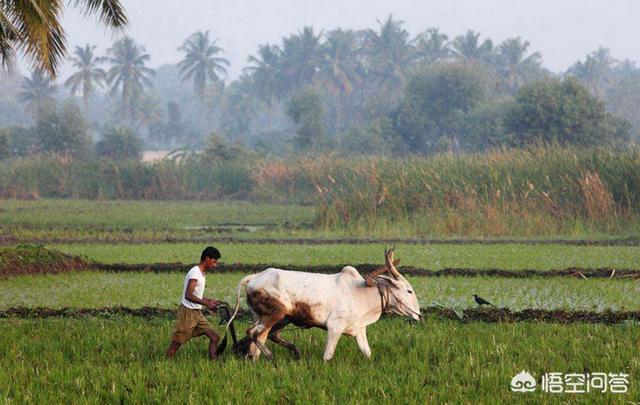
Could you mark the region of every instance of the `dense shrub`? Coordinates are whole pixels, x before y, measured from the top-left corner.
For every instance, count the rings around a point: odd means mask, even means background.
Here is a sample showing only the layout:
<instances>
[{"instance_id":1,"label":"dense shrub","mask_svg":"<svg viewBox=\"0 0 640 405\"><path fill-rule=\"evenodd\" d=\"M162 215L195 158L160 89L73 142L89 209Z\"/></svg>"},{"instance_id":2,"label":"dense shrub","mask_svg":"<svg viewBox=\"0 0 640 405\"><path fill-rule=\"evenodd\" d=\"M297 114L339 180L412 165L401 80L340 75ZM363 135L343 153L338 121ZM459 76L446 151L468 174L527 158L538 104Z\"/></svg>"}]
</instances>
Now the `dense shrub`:
<instances>
[{"instance_id":1,"label":"dense shrub","mask_svg":"<svg viewBox=\"0 0 640 405\"><path fill-rule=\"evenodd\" d=\"M8 158L11 154L9 142L9 131L5 129L0 129L0 160Z\"/></svg>"},{"instance_id":2,"label":"dense shrub","mask_svg":"<svg viewBox=\"0 0 640 405\"><path fill-rule=\"evenodd\" d=\"M92 140L88 132L88 126L77 106L68 102L59 110L52 108L45 109L38 117L36 124L33 130L37 142L36 151L47 153L67 154L77 157L85 157L91 152Z\"/></svg>"},{"instance_id":3,"label":"dense shrub","mask_svg":"<svg viewBox=\"0 0 640 405\"><path fill-rule=\"evenodd\" d=\"M459 150L459 142L460 124L464 115L477 106L488 94L487 78L479 68L473 65L452 64L450 65L438 65L432 69L417 73L411 77L407 86L404 99L398 111L396 119L397 131L408 147L415 153L424 153L450 149Z\"/></svg>"},{"instance_id":4,"label":"dense shrub","mask_svg":"<svg viewBox=\"0 0 640 405\"><path fill-rule=\"evenodd\" d=\"M630 126L627 122L614 117L606 111L604 102L596 98L575 78L569 77L563 80L551 79L535 82L520 89L512 106L506 117L506 130L514 134L513 141L518 146L540 142L566 145L587 146L599 145L604 146L624 143L629 140Z\"/></svg>"},{"instance_id":5,"label":"dense shrub","mask_svg":"<svg viewBox=\"0 0 640 405\"><path fill-rule=\"evenodd\" d=\"M512 144L511 135L507 133L505 125L506 115L511 105L511 102L500 102L486 103L477 107L462 117L459 127L459 141L461 150L469 152L478 152L486 150L500 148Z\"/></svg>"},{"instance_id":6,"label":"dense shrub","mask_svg":"<svg viewBox=\"0 0 640 405\"><path fill-rule=\"evenodd\" d=\"M8 143L10 154L13 157L25 156L29 154L37 152L38 143L34 128L32 128L17 126L19 127L12 127L4 128L3 130L6 134L8 138Z\"/></svg>"},{"instance_id":7,"label":"dense shrub","mask_svg":"<svg viewBox=\"0 0 640 405\"><path fill-rule=\"evenodd\" d=\"M309 150L317 147L322 143L326 130L323 123L323 110L320 96L315 90L307 89L291 98L287 105L287 114L297 127L295 141L296 147L300 150Z\"/></svg>"},{"instance_id":8,"label":"dense shrub","mask_svg":"<svg viewBox=\"0 0 640 405\"><path fill-rule=\"evenodd\" d=\"M136 133L131 129L127 127L108 127L103 131L102 138L96 145L96 153L99 157L117 160L127 160L132 159L136 160L141 158L141 154L142 142Z\"/></svg>"}]
</instances>

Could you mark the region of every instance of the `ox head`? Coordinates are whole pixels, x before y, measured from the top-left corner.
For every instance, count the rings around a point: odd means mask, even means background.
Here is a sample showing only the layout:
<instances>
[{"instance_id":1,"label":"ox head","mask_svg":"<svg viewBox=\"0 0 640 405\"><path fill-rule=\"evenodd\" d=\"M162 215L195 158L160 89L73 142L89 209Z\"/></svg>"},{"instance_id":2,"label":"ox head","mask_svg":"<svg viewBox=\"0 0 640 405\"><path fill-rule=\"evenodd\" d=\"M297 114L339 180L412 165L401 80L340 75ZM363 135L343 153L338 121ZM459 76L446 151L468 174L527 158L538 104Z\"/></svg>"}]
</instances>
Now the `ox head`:
<instances>
[{"instance_id":1,"label":"ox head","mask_svg":"<svg viewBox=\"0 0 640 405\"><path fill-rule=\"evenodd\" d=\"M371 273L366 277L365 282L368 287L373 287L377 285L386 300L385 311L409 317L415 320L421 320L420 309L417 298L412 286L400 273L396 267L400 260L394 260L395 247L389 250L385 249L385 266Z\"/></svg>"}]
</instances>

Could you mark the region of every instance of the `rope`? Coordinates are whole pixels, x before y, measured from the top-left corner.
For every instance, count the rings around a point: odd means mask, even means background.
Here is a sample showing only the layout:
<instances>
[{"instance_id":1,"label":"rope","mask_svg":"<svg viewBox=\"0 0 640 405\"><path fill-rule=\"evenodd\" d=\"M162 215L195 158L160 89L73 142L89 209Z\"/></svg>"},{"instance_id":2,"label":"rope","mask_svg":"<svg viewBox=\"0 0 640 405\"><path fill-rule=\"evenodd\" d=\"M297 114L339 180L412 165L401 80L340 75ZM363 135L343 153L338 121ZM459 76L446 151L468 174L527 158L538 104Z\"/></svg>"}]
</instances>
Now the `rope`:
<instances>
[{"instance_id":1,"label":"rope","mask_svg":"<svg viewBox=\"0 0 640 405\"><path fill-rule=\"evenodd\" d=\"M387 297L386 304L384 302L384 296L383 289L388 293L386 294L393 296L398 305L409 311L411 313L418 316L420 319L421 313L417 312L412 309L398 298L393 292L390 287L387 286L380 282L380 280L384 280L386 279L377 277L374 280L380 294L381 302L382 313L388 313L388 306L390 301Z\"/></svg>"}]
</instances>

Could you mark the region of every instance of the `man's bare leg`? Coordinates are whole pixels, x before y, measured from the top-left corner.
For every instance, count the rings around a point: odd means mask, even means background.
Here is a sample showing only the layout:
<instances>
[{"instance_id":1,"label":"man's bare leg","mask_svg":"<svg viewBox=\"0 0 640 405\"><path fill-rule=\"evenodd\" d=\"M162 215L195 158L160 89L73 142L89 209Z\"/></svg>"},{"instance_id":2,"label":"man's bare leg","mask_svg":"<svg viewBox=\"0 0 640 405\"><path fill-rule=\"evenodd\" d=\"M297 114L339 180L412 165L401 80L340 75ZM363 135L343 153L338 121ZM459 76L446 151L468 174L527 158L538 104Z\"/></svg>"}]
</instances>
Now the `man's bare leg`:
<instances>
[{"instance_id":1,"label":"man's bare leg","mask_svg":"<svg viewBox=\"0 0 640 405\"><path fill-rule=\"evenodd\" d=\"M178 349L180 348L181 344L175 341L172 341L166 353L166 358L169 359L173 359Z\"/></svg>"},{"instance_id":2,"label":"man's bare leg","mask_svg":"<svg viewBox=\"0 0 640 405\"><path fill-rule=\"evenodd\" d=\"M210 360L216 360L217 356L216 352L219 340L219 337L214 331L210 330L204 333L210 340L209 345L208 352L209 350L209 356Z\"/></svg>"}]
</instances>

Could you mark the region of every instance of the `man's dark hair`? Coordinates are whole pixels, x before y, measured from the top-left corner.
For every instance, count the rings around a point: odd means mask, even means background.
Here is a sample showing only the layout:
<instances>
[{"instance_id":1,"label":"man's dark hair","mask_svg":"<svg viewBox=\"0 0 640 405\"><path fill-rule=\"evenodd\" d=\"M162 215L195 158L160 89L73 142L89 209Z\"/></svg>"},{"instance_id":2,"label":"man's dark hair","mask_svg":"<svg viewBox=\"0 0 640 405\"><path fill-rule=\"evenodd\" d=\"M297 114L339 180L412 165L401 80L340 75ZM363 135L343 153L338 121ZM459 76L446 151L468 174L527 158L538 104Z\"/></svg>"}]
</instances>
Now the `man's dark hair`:
<instances>
[{"instance_id":1,"label":"man's dark hair","mask_svg":"<svg viewBox=\"0 0 640 405\"><path fill-rule=\"evenodd\" d=\"M212 246L207 246L202 252L200 262L204 262L207 257L216 259L217 260L221 258L221 254L219 250Z\"/></svg>"}]
</instances>

